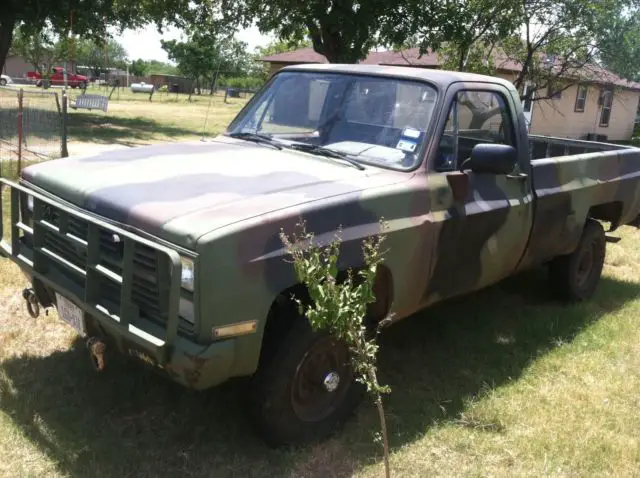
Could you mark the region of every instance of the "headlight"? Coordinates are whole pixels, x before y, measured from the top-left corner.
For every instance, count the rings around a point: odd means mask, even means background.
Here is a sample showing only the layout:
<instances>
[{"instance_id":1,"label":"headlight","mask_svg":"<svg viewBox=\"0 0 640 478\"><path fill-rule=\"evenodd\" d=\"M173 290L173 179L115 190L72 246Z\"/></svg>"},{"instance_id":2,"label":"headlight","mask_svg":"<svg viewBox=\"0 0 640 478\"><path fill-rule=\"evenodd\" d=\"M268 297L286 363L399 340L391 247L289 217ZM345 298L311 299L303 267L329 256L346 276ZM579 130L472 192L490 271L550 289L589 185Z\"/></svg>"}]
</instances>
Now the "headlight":
<instances>
[{"instance_id":1,"label":"headlight","mask_svg":"<svg viewBox=\"0 0 640 478\"><path fill-rule=\"evenodd\" d=\"M193 293L194 287L194 264L192 260L181 256L182 267L181 280L181 287Z\"/></svg>"},{"instance_id":2,"label":"headlight","mask_svg":"<svg viewBox=\"0 0 640 478\"><path fill-rule=\"evenodd\" d=\"M31 212L33 213L34 204L34 200L33 196L29 195L28 197L27 195L27 209Z\"/></svg>"}]
</instances>

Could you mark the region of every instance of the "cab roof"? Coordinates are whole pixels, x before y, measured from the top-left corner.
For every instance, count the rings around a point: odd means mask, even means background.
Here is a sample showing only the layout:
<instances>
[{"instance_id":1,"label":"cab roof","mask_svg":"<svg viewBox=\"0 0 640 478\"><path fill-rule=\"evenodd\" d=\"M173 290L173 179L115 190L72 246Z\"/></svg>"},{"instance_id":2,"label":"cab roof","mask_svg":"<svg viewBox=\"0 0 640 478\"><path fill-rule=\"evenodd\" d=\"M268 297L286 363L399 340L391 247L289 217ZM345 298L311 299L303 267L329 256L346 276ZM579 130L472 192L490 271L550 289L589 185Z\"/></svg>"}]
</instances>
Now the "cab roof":
<instances>
[{"instance_id":1,"label":"cab roof","mask_svg":"<svg viewBox=\"0 0 640 478\"><path fill-rule=\"evenodd\" d=\"M330 72L394 77L404 79L423 80L431 82L443 89L449 85L456 82L479 82L499 84L509 89L514 89L514 85L507 80L497 77L472 73L436 69L432 69L412 67L354 64L299 64L285 67L278 71L300 71L324 73Z\"/></svg>"}]
</instances>

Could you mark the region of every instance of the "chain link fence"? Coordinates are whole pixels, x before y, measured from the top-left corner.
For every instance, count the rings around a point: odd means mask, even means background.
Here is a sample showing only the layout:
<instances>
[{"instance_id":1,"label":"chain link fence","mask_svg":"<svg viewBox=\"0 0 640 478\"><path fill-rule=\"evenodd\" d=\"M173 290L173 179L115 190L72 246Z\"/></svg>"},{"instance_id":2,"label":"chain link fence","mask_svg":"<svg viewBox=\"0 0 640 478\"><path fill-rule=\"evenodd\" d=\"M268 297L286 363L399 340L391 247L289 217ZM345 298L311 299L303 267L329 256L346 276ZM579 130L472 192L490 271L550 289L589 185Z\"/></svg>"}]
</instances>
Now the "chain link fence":
<instances>
[{"instance_id":1,"label":"chain link fence","mask_svg":"<svg viewBox=\"0 0 640 478\"><path fill-rule=\"evenodd\" d=\"M20 88L0 87L0 166L15 162L18 170L24 162L61 157L66 148L63 132L63 112L60 95L56 92L48 92L33 88Z\"/></svg>"}]
</instances>

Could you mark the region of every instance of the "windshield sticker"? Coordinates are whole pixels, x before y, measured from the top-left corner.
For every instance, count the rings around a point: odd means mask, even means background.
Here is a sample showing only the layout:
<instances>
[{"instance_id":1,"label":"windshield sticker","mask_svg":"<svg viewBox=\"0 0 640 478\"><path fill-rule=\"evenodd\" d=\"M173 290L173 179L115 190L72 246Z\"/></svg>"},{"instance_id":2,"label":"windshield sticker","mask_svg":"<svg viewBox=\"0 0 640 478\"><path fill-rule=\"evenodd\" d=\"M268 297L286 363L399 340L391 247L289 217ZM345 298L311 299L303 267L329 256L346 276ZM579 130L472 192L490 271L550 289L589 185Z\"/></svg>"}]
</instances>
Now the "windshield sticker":
<instances>
[{"instance_id":1,"label":"windshield sticker","mask_svg":"<svg viewBox=\"0 0 640 478\"><path fill-rule=\"evenodd\" d=\"M407 127L402 132L402 136L415 139L419 138L421 133L419 130L413 128Z\"/></svg>"},{"instance_id":2,"label":"windshield sticker","mask_svg":"<svg viewBox=\"0 0 640 478\"><path fill-rule=\"evenodd\" d=\"M396 149L399 149L406 152L414 152L417 146L417 142L409 141L404 139L400 139L396 145Z\"/></svg>"}]
</instances>

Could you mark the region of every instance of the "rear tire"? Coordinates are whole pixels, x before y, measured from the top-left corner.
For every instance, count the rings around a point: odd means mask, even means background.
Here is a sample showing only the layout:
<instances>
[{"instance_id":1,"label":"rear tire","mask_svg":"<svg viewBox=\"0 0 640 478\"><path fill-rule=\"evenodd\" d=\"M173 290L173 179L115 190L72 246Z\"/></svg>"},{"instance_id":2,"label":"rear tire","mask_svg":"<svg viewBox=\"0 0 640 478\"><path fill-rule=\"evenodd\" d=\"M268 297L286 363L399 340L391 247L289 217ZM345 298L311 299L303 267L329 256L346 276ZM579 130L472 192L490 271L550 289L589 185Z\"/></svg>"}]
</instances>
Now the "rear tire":
<instances>
[{"instance_id":1,"label":"rear tire","mask_svg":"<svg viewBox=\"0 0 640 478\"><path fill-rule=\"evenodd\" d=\"M606 251L606 242L604 228L598 221L588 218L577 247L571 254L560 256L552 260L549 269L549 276L552 292L561 299L574 302L587 300L592 297L601 277Z\"/></svg>"},{"instance_id":2,"label":"rear tire","mask_svg":"<svg viewBox=\"0 0 640 478\"><path fill-rule=\"evenodd\" d=\"M354 379L347 348L326 332L314 332L304 317L296 317L286 337L277 344L276 348L260 366L253 378L250 399L251 418L259 433L267 444L274 447L284 445L305 444L325 439L340 427L356 408L363 396L364 387Z\"/></svg>"},{"instance_id":3,"label":"rear tire","mask_svg":"<svg viewBox=\"0 0 640 478\"><path fill-rule=\"evenodd\" d=\"M6 86L7 82L7 80L3 78L0 78L0 86Z\"/></svg>"}]
</instances>

